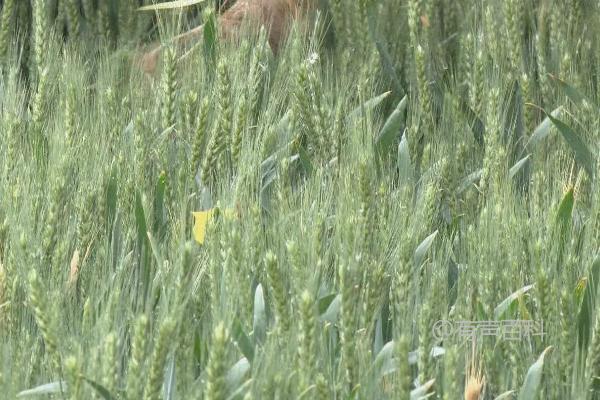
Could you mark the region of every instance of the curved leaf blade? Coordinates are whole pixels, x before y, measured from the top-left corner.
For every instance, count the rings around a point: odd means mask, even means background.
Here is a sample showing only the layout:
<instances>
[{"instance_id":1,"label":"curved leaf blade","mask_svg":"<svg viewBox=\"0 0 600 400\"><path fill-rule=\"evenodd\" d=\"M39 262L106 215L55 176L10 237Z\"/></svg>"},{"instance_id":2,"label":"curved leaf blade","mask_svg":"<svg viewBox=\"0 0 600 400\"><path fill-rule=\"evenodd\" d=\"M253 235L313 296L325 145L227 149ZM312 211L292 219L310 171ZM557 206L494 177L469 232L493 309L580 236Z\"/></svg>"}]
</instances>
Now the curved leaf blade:
<instances>
[{"instance_id":1,"label":"curved leaf blade","mask_svg":"<svg viewBox=\"0 0 600 400\"><path fill-rule=\"evenodd\" d=\"M531 156L531 154L529 154L517 162L510 168L509 172L509 176L511 179L515 177L515 175L519 173L519 172L526 164L529 160Z\"/></svg>"},{"instance_id":2,"label":"curved leaf blade","mask_svg":"<svg viewBox=\"0 0 600 400\"><path fill-rule=\"evenodd\" d=\"M418 387L410 392L410 400L417 400L428 397L432 394L428 394L428 393L433 386L435 382L435 378L431 380L426 382L422 385Z\"/></svg>"},{"instance_id":3,"label":"curved leaf blade","mask_svg":"<svg viewBox=\"0 0 600 400\"><path fill-rule=\"evenodd\" d=\"M401 128L405 122L405 116L407 105L407 96L405 95L399 103L395 110L390 115L375 140L375 151L380 155L384 153L394 142L401 133Z\"/></svg>"},{"instance_id":4,"label":"curved leaf blade","mask_svg":"<svg viewBox=\"0 0 600 400\"><path fill-rule=\"evenodd\" d=\"M515 392L514 390L510 390L501 394L494 399L495 400L504 400L510 398L512 398Z\"/></svg>"},{"instance_id":5,"label":"curved leaf blade","mask_svg":"<svg viewBox=\"0 0 600 400\"><path fill-rule=\"evenodd\" d=\"M384 376L397 370L397 359L394 355L394 341L390 341L385 344L377 354L373 363L373 367L375 375L379 380Z\"/></svg>"},{"instance_id":6,"label":"curved leaf blade","mask_svg":"<svg viewBox=\"0 0 600 400\"><path fill-rule=\"evenodd\" d=\"M341 306L341 295L339 294L334 297L334 298L330 303L326 310L320 317L321 321L326 321L334 324L336 323L340 312Z\"/></svg>"},{"instance_id":7,"label":"curved leaf blade","mask_svg":"<svg viewBox=\"0 0 600 400\"><path fill-rule=\"evenodd\" d=\"M575 159L585 170L592 180L594 177L594 169L595 161L593 155L587 146L579 136L575 133L573 129L562 121L547 113L546 114L550 120L557 128L566 142L574 153Z\"/></svg>"},{"instance_id":8,"label":"curved leaf blade","mask_svg":"<svg viewBox=\"0 0 600 400\"><path fill-rule=\"evenodd\" d=\"M480 168L462 179L461 183L457 189L456 190L456 194L459 195L461 194L471 187L475 185L475 181L476 182L480 180L483 173L483 169L481 168Z\"/></svg>"},{"instance_id":9,"label":"curved leaf blade","mask_svg":"<svg viewBox=\"0 0 600 400\"><path fill-rule=\"evenodd\" d=\"M116 400L116 396L113 396L107 388L100 384L95 381L85 377L83 377L84 380L93 387L100 396L106 400Z\"/></svg>"},{"instance_id":10,"label":"curved leaf blade","mask_svg":"<svg viewBox=\"0 0 600 400\"><path fill-rule=\"evenodd\" d=\"M410 155L408 139L406 133L406 129L405 129L398 147L397 167L399 172L399 179L401 184L407 184L412 182L414 177L414 169L411 162Z\"/></svg>"},{"instance_id":11,"label":"curved leaf blade","mask_svg":"<svg viewBox=\"0 0 600 400\"><path fill-rule=\"evenodd\" d=\"M497 320L504 316L506 312L514 302L521 298L523 295L533 288L533 284L523 287L512 293L497 306L494 311L494 316L496 320Z\"/></svg>"},{"instance_id":12,"label":"curved leaf blade","mask_svg":"<svg viewBox=\"0 0 600 400\"><path fill-rule=\"evenodd\" d=\"M551 351L553 347L549 345L542 353L534 364L532 364L528 371L526 376L518 398L520 400L535 400L537 397L539 391L542 375L545 357L549 351Z\"/></svg>"},{"instance_id":13,"label":"curved leaf blade","mask_svg":"<svg viewBox=\"0 0 600 400\"><path fill-rule=\"evenodd\" d=\"M248 360L244 357L243 357L231 367L226 376L226 381L230 392L234 392L240 387L244 380L244 379L250 370L250 364Z\"/></svg>"},{"instance_id":14,"label":"curved leaf blade","mask_svg":"<svg viewBox=\"0 0 600 400\"><path fill-rule=\"evenodd\" d=\"M417 268L421 266L425 258L426 254L430 248L438 233L438 229L426 238L420 243L415 251L413 259L414 261L414 266Z\"/></svg>"},{"instance_id":15,"label":"curved leaf blade","mask_svg":"<svg viewBox=\"0 0 600 400\"><path fill-rule=\"evenodd\" d=\"M586 105L593 105L593 102L578 89L573 86L569 84L565 81L551 74L547 74L551 79L566 95L573 103L579 106Z\"/></svg>"},{"instance_id":16,"label":"curved leaf blade","mask_svg":"<svg viewBox=\"0 0 600 400\"><path fill-rule=\"evenodd\" d=\"M598 293L598 286L600 279L600 255L598 255L593 262L591 268L590 273L583 297L579 312L577 321L578 341L578 345L581 351L587 350L589 342L591 338L594 319L594 305L596 301Z\"/></svg>"},{"instance_id":17,"label":"curved leaf blade","mask_svg":"<svg viewBox=\"0 0 600 400\"><path fill-rule=\"evenodd\" d=\"M372 98L368 100L361 105L357 107L352 111L348 114L347 119L349 120L353 119L358 118L360 114L364 111L369 111L374 109L388 97L392 93L389 91L382 94Z\"/></svg>"},{"instance_id":18,"label":"curved leaf blade","mask_svg":"<svg viewBox=\"0 0 600 400\"><path fill-rule=\"evenodd\" d=\"M526 148L530 149L535 146L550 134L553 125L550 119L547 115L543 120L534 130L526 146ZM553 110L550 115L556 118L559 116L562 111L562 105Z\"/></svg>"},{"instance_id":19,"label":"curved leaf blade","mask_svg":"<svg viewBox=\"0 0 600 400\"><path fill-rule=\"evenodd\" d=\"M336 293L332 293L327 295L326 295L318 299L318 309L319 315L321 315L325 313L334 299L335 299L337 295Z\"/></svg>"},{"instance_id":20,"label":"curved leaf blade","mask_svg":"<svg viewBox=\"0 0 600 400\"><path fill-rule=\"evenodd\" d=\"M66 381L57 381L49 383L40 385L36 387L19 392L16 396L18 398L32 396L51 394L60 393L61 389L65 390L66 386Z\"/></svg>"}]
</instances>

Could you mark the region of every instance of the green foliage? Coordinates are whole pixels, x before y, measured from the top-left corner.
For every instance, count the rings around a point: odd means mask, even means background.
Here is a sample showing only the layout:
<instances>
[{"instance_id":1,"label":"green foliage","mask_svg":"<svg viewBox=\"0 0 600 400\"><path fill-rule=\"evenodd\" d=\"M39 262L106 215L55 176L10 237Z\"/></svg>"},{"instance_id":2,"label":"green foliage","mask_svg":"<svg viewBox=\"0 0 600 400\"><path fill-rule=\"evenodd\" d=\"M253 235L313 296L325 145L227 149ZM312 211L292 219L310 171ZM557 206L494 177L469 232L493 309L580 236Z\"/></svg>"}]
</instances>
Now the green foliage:
<instances>
[{"instance_id":1,"label":"green foliage","mask_svg":"<svg viewBox=\"0 0 600 400\"><path fill-rule=\"evenodd\" d=\"M542 380L542 372L545 362L545 358L552 349L552 347L547 347L542 353L539 357L537 361L530 367L525 378L523 385L519 394L519 400L534 400L539 397L536 395L539 393L541 380Z\"/></svg>"},{"instance_id":2,"label":"green foliage","mask_svg":"<svg viewBox=\"0 0 600 400\"><path fill-rule=\"evenodd\" d=\"M465 365L474 352L483 364L486 398L593 398L600 385L598 288L600 223L600 128L598 67L600 7L592 2L477 2L470 0L389 0L331 1L308 31L297 24L275 55L270 51L267 31L248 26L234 42L219 37L221 20L212 3L187 1L172 10L140 0L3 0L0 15L0 380L2 396L125 399L199 398L220 399L275 398L456 399L464 395ZM437 321L538 321L543 318L544 336L524 335L520 341L509 341L501 335L478 337L475 348L457 335L440 338L432 331ZM203 22L203 39L184 50L167 46L156 77L144 76L135 65L139 44ZM191 212L212 209L203 244L193 242ZM326 26L335 34L335 41L324 40Z\"/></svg>"}]
</instances>

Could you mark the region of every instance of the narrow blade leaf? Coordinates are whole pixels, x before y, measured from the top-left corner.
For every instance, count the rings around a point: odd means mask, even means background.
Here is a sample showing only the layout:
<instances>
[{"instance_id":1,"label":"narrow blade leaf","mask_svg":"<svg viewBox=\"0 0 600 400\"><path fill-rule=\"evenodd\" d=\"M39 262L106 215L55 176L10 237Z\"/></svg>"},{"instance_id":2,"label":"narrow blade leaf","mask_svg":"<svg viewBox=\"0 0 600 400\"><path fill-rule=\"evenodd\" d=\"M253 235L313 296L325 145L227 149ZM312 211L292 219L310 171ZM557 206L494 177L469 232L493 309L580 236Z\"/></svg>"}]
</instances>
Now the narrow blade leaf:
<instances>
[{"instance_id":1,"label":"narrow blade leaf","mask_svg":"<svg viewBox=\"0 0 600 400\"><path fill-rule=\"evenodd\" d=\"M376 375L378 379L383 377L383 374L393 372L396 368L395 364L396 360L393 359L394 353L394 341L389 341L378 351L374 361L373 362L373 367Z\"/></svg>"},{"instance_id":2,"label":"narrow blade leaf","mask_svg":"<svg viewBox=\"0 0 600 400\"><path fill-rule=\"evenodd\" d=\"M532 364L528 371L523 385L519 394L519 400L535 400L537 397L539 391L542 375L545 357L552 348L552 346L548 346L542 353L534 364Z\"/></svg>"},{"instance_id":3,"label":"narrow blade leaf","mask_svg":"<svg viewBox=\"0 0 600 400\"><path fill-rule=\"evenodd\" d=\"M547 115L542 122L535 128L527 144L526 148L531 149L548 136L553 125L552 122ZM550 115L556 118L559 116L562 111L562 107L559 107L552 111Z\"/></svg>"},{"instance_id":4,"label":"narrow blade leaf","mask_svg":"<svg viewBox=\"0 0 600 400\"><path fill-rule=\"evenodd\" d=\"M337 294L334 298L330 303L325 312L320 316L321 320L331 322L329 323L335 324L337 321L341 307L341 295Z\"/></svg>"},{"instance_id":5,"label":"narrow blade leaf","mask_svg":"<svg viewBox=\"0 0 600 400\"><path fill-rule=\"evenodd\" d=\"M326 311L331 303L335 298L337 295L336 293L332 293L328 295L326 295L318 299L318 306L317 304L319 315L321 315L326 312Z\"/></svg>"},{"instance_id":6,"label":"narrow blade leaf","mask_svg":"<svg viewBox=\"0 0 600 400\"><path fill-rule=\"evenodd\" d=\"M495 308L494 312L494 316L496 320L497 320L503 317L512 304L520 298L531 289L532 289L534 285L528 285L519 289L510 295L505 299Z\"/></svg>"},{"instance_id":7,"label":"narrow blade leaf","mask_svg":"<svg viewBox=\"0 0 600 400\"><path fill-rule=\"evenodd\" d=\"M470 174L462 180L460 185L459 186L456 191L456 194L459 195L466 191L468 188L472 187L475 183L476 182L480 180L483 173L483 169L478 169Z\"/></svg>"},{"instance_id":8,"label":"narrow blade leaf","mask_svg":"<svg viewBox=\"0 0 600 400\"><path fill-rule=\"evenodd\" d=\"M106 400L116 400L116 397L112 395L108 389L102 385L88 378L84 377L83 378L89 385L93 387L100 396Z\"/></svg>"},{"instance_id":9,"label":"narrow blade leaf","mask_svg":"<svg viewBox=\"0 0 600 400\"><path fill-rule=\"evenodd\" d=\"M434 382L435 384L435 379L433 379L429 381L418 387L410 392L410 400L418 400L424 398L433 386Z\"/></svg>"},{"instance_id":10,"label":"narrow blade leaf","mask_svg":"<svg viewBox=\"0 0 600 400\"><path fill-rule=\"evenodd\" d=\"M505 400L513 397L513 395L515 392L514 390L510 390L501 394L494 399L495 400Z\"/></svg>"},{"instance_id":11,"label":"narrow blade leaf","mask_svg":"<svg viewBox=\"0 0 600 400\"><path fill-rule=\"evenodd\" d=\"M587 146L582 140L574 131L572 128L557 118L553 117L550 113L546 115L558 129L562 136L574 153L576 162L582 166L591 178L593 179L595 162L593 155Z\"/></svg>"},{"instance_id":12,"label":"narrow blade leaf","mask_svg":"<svg viewBox=\"0 0 600 400\"><path fill-rule=\"evenodd\" d=\"M388 118L385 123L375 141L375 148L377 153L381 155L391 146L401 133L401 128L405 122L405 116L407 105L407 96L405 95L396 108Z\"/></svg>"},{"instance_id":13,"label":"narrow blade leaf","mask_svg":"<svg viewBox=\"0 0 600 400\"><path fill-rule=\"evenodd\" d=\"M349 113L347 119L350 120L355 119L359 117L363 110L370 111L374 109L381 103L392 93L388 91L382 94L372 98L368 100L359 106Z\"/></svg>"},{"instance_id":14,"label":"narrow blade leaf","mask_svg":"<svg viewBox=\"0 0 600 400\"><path fill-rule=\"evenodd\" d=\"M414 266L417 268L421 266L425 258L426 254L431 246L436 237L438 233L438 229L430 235L421 242L415 251L414 256Z\"/></svg>"},{"instance_id":15,"label":"narrow blade leaf","mask_svg":"<svg viewBox=\"0 0 600 400\"><path fill-rule=\"evenodd\" d=\"M226 376L226 380L228 388L230 392L235 392L239 388L247 374L250 370L250 364L248 360L244 357L243 357L231 367Z\"/></svg>"},{"instance_id":16,"label":"narrow blade leaf","mask_svg":"<svg viewBox=\"0 0 600 400\"><path fill-rule=\"evenodd\" d=\"M31 389L25 390L20 392L15 396L18 398L32 396L51 394L60 393L61 389L65 390L66 386L66 382L62 381L50 382L52 383L43 384Z\"/></svg>"},{"instance_id":17,"label":"narrow blade leaf","mask_svg":"<svg viewBox=\"0 0 600 400\"><path fill-rule=\"evenodd\" d=\"M594 306L596 303L598 292L598 284L600 280L600 255L598 255L593 262L589 273L590 275L585 290L578 317L577 325L578 335L578 343L580 350L585 351L588 347L591 336L594 318Z\"/></svg>"},{"instance_id":18,"label":"narrow blade leaf","mask_svg":"<svg viewBox=\"0 0 600 400\"><path fill-rule=\"evenodd\" d=\"M509 176L511 179L515 177L515 175L519 173L519 172L526 164L528 162L531 155L529 154L523 158L516 163L510 168L509 172Z\"/></svg>"},{"instance_id":19,"label":"narrow blade leaf","mask_svg":"<svg viewBox=\"0 0 600 400\"><path fill-rule=\"evenodd\" d=\"M400 184L408 184L412 182L414 177L414 170L410 158L409 145L406 133L406 129L398 146L398 155L397 164L399 175Z\"/></svg>"},{"instance_id":20,"label":"narrow blade leaf","mask_svg":"<svg viewBox=\"0 0 600 400\"><path fill-rule=\"evenodd\" d=\"M551 79L566 95L573 103L579 106L585 105L587 103L588 106L594 103L578 89L573 86L569 84L565 81L551 74L548 74Z\"/></svg>"}]
</instances>

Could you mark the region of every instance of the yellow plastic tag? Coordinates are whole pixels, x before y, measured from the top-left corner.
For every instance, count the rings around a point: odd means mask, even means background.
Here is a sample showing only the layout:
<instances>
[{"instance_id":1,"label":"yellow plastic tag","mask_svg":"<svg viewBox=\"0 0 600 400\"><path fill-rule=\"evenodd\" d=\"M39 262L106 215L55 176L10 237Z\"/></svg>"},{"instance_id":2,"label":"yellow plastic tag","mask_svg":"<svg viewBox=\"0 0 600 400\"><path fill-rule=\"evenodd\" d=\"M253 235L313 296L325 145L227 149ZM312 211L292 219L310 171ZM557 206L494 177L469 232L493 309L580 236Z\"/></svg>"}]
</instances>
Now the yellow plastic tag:
<instances>
[{"instance_id":1,"label":"yellow plastic tag","mask_svg":"<svg viewBox=\"0 0 600 400\"><path fill-rule=\"evenodd\" d=\"M199 243L202 244L204 243L206 235L206 231L208 222L212 217L214 213L214 209L210 209L204 211L194 212L192 213L195 219L193 230L194 239Z\"/></svg>"},{"instance_id":2,"label":"yellow plastic tag","mask_svg":"<svg viewBox=\"0 0 600 400\"><path fill-rule=\"evenodd\" d=\"M203 244L205 242L207 226L209 222L213 217L215 212L215 208L210 208L212 209L195 212L191 212L195 220L193 230L193 234L194 238L198 243ZM228 208L223 210L223 215L225 219L230 220L234 219L238 217L236 210L232 208Z\"/></svg>"}]
</instances>

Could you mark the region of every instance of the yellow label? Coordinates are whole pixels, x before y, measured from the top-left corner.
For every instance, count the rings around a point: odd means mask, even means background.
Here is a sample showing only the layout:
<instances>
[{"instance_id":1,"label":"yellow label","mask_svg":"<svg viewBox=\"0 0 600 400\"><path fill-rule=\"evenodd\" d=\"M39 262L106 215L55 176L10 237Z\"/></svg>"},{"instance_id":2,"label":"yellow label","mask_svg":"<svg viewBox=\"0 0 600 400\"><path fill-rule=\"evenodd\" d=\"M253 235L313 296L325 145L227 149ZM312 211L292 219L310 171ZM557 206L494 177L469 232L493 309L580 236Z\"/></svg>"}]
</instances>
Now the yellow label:
<instances>
[{"instance_id":1,"label":"yellow label","mask_svg":"<svg viewBox=\"0 0 600 400\"><path fill-rule=\"evenodd\" d=\"M205 211L194 212L192 213L195 219L193 230L194 239L199 243L202 244L204 243L206 235L206 231L208 223L214 213L214 209L210 209Z\"/></svg>"},{"instance_id":2,"label":"yellow label","mask_svg":"<svg viewBox=\"0 0 600 400\"><path fill-rule=\"evenodd\" d=\"M209 222L213 217L215 212L215 208L210 208L212 209L196 212L192 212L195 222L194 221L193 234L194 238L198 243L203 244L205 242L207 226ZM224 209L222 214L225 219L231 220L237 218L236 210L232 208Z\"/></svg>"}]
</instances>

